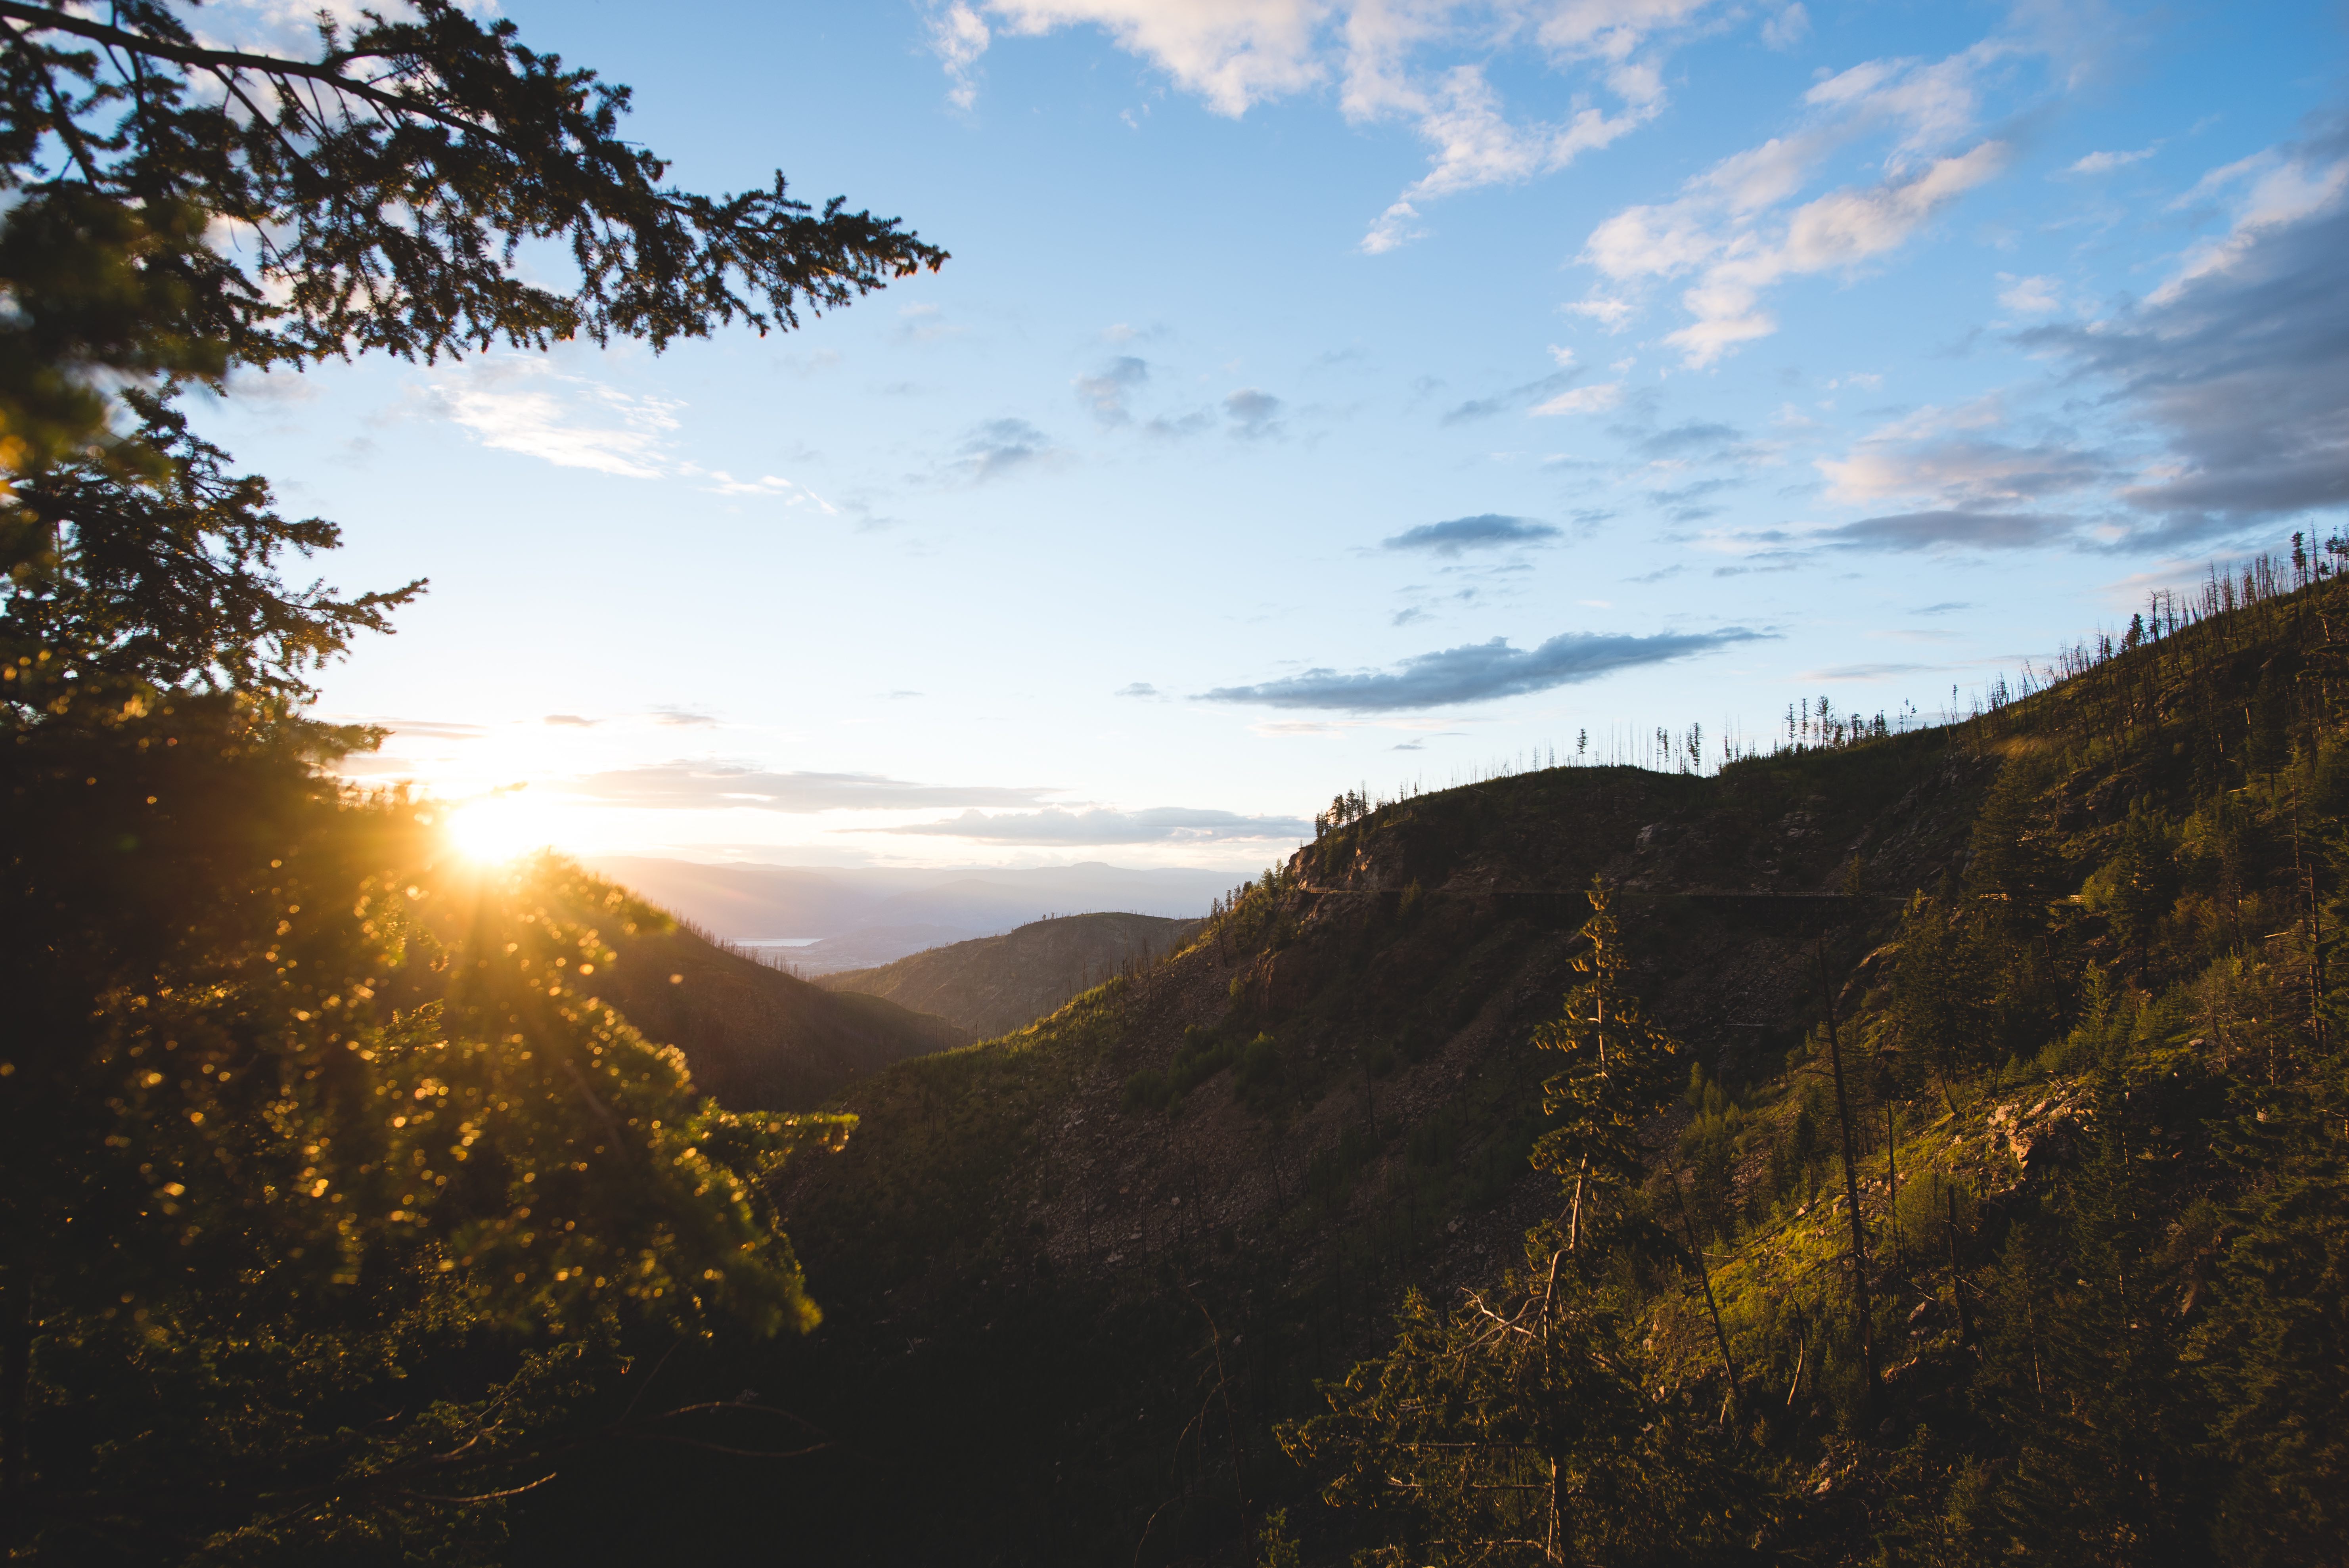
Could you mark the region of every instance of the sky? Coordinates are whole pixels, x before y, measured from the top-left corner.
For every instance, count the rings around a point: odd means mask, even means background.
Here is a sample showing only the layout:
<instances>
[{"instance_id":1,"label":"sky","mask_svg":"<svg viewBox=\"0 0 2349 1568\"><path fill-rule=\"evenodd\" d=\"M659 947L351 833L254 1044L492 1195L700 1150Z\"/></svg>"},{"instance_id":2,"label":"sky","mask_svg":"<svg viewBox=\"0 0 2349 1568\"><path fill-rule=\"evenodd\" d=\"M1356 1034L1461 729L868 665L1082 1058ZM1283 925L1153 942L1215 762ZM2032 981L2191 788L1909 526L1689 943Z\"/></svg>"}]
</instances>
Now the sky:
<instances>
[{"instance_id":1,"label":"sky","mask_svg":"<svg viewBox=\"0 0 2349 1568\"><path fill-rule=\"evenodd\" d=\"M787 334L727 330L658 356L634 343L247 377L198 412L202 429L346 538L315 570L346 590L429 578L430 593L324 677L320 713L390 728L352 775L462 800L495 789L521 832L574 852L839 865L1268 865L1340 789L1386 796L1551 759L1643 760L1655 728L1766 746L1795 702L1926 720L2227 560L2349 521L2349 94L2339 5L1714 4L1702 0L870 0L865 4L506 0L523 41L635 88L630 131L702 191L761 186L780 168L799 195L901 216L950 262ZM201 14L222 41L280 40L308 4L230 0Z\"/></svg>"}]
</instances>

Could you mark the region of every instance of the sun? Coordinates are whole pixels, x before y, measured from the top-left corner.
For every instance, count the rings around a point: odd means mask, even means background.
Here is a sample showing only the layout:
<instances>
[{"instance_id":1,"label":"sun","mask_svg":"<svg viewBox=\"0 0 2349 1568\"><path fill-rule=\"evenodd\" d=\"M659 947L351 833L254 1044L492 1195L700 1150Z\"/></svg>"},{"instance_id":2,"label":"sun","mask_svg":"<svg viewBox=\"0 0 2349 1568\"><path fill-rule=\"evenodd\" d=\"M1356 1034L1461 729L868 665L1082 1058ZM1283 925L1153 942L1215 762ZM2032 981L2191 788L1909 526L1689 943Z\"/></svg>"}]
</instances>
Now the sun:
<instances>
[{"instance_id":1,"label":"sun","mask_svg":"<svg viewBox=\"0 0 2349 1568\"><path fill-rule=\"evenodd\" d=\"M453 844L468 857L481 861L501 861L513 859L546 846L548 838L543 816L525 804L517 792L502 791L478 798L455 808L447 815L447 830Z\"/></svg>"}]
</instances>

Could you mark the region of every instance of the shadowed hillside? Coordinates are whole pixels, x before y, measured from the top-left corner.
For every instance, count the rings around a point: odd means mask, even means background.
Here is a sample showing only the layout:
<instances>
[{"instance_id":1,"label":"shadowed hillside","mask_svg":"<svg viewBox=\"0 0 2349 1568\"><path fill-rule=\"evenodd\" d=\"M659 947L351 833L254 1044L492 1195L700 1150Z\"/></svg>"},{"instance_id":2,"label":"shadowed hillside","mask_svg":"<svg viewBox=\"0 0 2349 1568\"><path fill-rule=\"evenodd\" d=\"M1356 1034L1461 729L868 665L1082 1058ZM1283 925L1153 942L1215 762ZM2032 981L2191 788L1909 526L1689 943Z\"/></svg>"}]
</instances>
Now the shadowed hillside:
<instances>
[{"instance_id":1,"label":"shadowed hillside","mask_svg":"<svg viewBox=\"0 0 2349 1568\"><path fill-rule=\"evenodd\" d=\"M872 968L820 976L816 983L833 992L867 994L945 1018L984 1039L1025 1027L1110 976L1151 964L1181 944L1200 923L1131 913L1093 913L1033 922L1002 935L953 944Z\"/></svg>"},{"instance_id":2,"label":"shadowed hillside","mask_svg":"<svg viewBox=\"0 0 2349 1568\"><path fill-rule=\"evenodd\" d=\"M618 939L616 962L597 987L649 1038L682 1049L697 1087L731 1109L814 1109L858 1081L906 1058L967 1044L972 1034L943 1019L877 997L830 992L719 945L683 923L672 932Z\"/></svg>"},{"instance_id":3,"label":"shadowed hillside","mask_svg":"<svg viewBox=\"0 0 2349 1568\"><path fill-rule=\"evenodd\" d=\"M789 1196L793 1237L831 1316L806 1342L684 1356L668 1375L707 1390L778 1388L837 1441L745 1508L716 1468L674 1472L699 1550L751 1551L776 1509L798 1521L810 1551L888 1563L1257 1563L1274 1508L1311 1562L1381 1561L2316 1563L2329 1560L2347 1458L2324 1430L2342 1399L2349 1222L2342 1009L2325 981L2349 883L2348 596L2333 579L2289 593L2271 564L2064 666L2064 678L1955 725L1906 735L1848 731L1704 776L1557 769L1386 804L1343 823L1225 904L1181 952L1006 1038L899 1065L846 1096L864 1121L844 1153L803 1170ZM1528 1166L1559 1057L1529 1043L1581 979L1594 874L1614 884L1628 989L1674 1040L1678 1091L1636 1105L1632 1172L1574 1214L1584 1248L1560 1269L1573 1185ZM1495 1323L1576 1324L1586 1390L1512 1428L1506 1377L1476 1397L1486 1416L1401 1449L1376 1434L1452 1409L1432 1393L1376 1407L1380 1377L1438 1377L1423 1356L1475 1303L1525 1301L1528 1266L1574 1305ZM1593 1450L1614 1477L1578 1505L1527 1456L1569 1451L1619 1407L1630 1423ZM1484 1554L1444 1544L1438 1491L1501 1543ZM1435 1492L1385 1481L1432 1452L1456 1468ZM1328 1408L1334 1380L1381 1356L1341 1398L1337 1429L1282 1426ZM554 1487L535 1515L556 1555L575 1552ZM1440 1308L1399 1343L1394 1326L1415 1298Z\"/></svg>"}]
</instances>

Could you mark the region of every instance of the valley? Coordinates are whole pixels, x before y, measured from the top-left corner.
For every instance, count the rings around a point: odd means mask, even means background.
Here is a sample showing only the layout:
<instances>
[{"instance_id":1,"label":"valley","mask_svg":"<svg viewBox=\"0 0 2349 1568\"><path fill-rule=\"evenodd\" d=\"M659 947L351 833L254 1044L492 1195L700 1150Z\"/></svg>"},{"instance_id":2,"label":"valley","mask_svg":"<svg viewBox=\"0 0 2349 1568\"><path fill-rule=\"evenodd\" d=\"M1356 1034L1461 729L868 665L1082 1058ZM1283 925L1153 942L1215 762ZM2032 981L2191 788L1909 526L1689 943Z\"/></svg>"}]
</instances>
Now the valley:
<instances>
[{"instance_id":1,"label":"valley","mask_svg":"<svg viewBox=\"0 0 2349 1568\"><path fill-rule=\"evenodd\" d=\"M1574 985L1594 877L1614 888L1633 995L1680 1043L1686 1088L1640 1122L1646 1173L1612 1203L1585 1284L1624 1314L1639 1385L1693 1422L1685 1449L1658 1458L1737 1493L1716 1550L1856 1560L1889 1532L1952 1562L2057 1502L2029 1490L1948 1513L1977 1446L2095 1466L2107 1437L2033 1428L2012 1404L2016 1356L2044 1387L2049 1362L2022 1328L2024 1255L2126 1246L2133 1291L2163 1294L2178 1355L2259 1357L2193 1302L2229 1289L2228 1237L2255 1234L2267 1174L2211 1162L2242 1127L2326 1102L2332 1016L2302 942L2339 918L2308 834L2339 822L2331 583L2211 614L2139 646L2082 657L2067 680L1951 727L1783 750L1707 777L1562 767L1379 805L1237 893L1177 951L999 1040L908 1061L849 1091L856 1136L792 1182L792 1234L832 1315L811 1339L762 1352L702 1352L701 1376L781 1387L837 1444L781 1486L814 1539L880 1562L1249 1561L1275 1508L1322 1561L1375 1542L1373 1517L1323 1508L1288 1428L1391 1337L1399 1309L1500 1285L1572 1201L1526 1157L1547 1127L1535 1034ZM2077 1398L2166 1399L2178 1420L2225 1395L2131 1383L2093 1335L2061 1352ZM2163 1150L2119 1233L2082 1210L2117 1136ZM1861 1202L1872 1304L1864 1337L1853 1317L1837 1115ZM2034 1309L2087 1324L2106 1304L2056 1283ZM2119 1478L2075 1506L2103 1518L2146 1505ZM2334 1159L2321 1113L2286 1164ZM732 1541L728 1505L706 1491L713 1551ZM2230 906L2277 938L2238 949ZM2199 1518L2223 1517L2225 1475L2213 1468ZM2179 1502L2161 1529L2202 1528ZM2270 1086L2278 1051L2302 1065Z\"/></svg>"}]
</instances>

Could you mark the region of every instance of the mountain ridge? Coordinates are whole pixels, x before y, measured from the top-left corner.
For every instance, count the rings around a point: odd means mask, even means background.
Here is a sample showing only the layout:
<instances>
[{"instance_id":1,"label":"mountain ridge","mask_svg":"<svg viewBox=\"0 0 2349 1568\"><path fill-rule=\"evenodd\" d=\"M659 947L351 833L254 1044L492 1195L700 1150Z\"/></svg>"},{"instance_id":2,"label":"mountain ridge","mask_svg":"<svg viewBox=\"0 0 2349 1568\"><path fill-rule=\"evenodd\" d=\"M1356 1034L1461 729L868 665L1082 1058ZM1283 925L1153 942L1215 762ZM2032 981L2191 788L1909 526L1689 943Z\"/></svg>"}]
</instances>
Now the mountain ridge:
<instances>
[{"instance_id":1,"label":"mountain ridge","mask_svg":"<svg viewBox=\"0 0 2349 1568\"><path fill-rule=\"evenodd\" d=\"M1030 922L1005 934L934 948L873 968L816 975L816 984L830 991L865 993L947 1018L984 1039L1024 1028L1110 975L1145 966L1178 946L1201 923L1118 912L1104 912Z\"/></svg>"},{"instance_id":2,"label":"mountain ridge","mask_svg":"<svg viewBox=\"0 0 2349 1568\"><path fill-rule=\"evenodd\" d=\"M1680 1437L1659 1495L1725 1499L1664 1556L1621 1561L1878 1563L1892 1538L1919 1561L1982 1564L2057 1547L2114 1561L2322 1562L2339 1454L2274 1447L2349 1395L2319 1348L2349 1334L2334 1278L2349 1264L2349 1200L2333 1080L2349 1016L2326 987L2323 956L2349 920L2349 592L2333 581L2281 593L2273 574L2064 663L2064 678L1952 724L1745 758L1709 778L1615 768L1552 769L1387 803L1340 823L1226 903L1177 952L1000 1039L898 1065L848 1093L858 1135L791 1180L792 1234L833 1318L807 1342L711 1354L706 1386L770 1378L841 1443L791 1487L817 1546L882 1563L1256 1562L1277 1509L1316 1563L1381 1546L1381 1515L1326 1507L1288 1426L1408 1352L1395 1314L1506 1295L1563 1232L1573 1188L1527 1166L1555 1060L1531 1044L1582 975L1594 879L1612 885L1630 993L1686 1049L1687 1093L1639 1116L1641 1176L1587 1217L1607 1249L1576 1285L1623 1314L1611 1363ZM750 1518L703 1487L711 1549L750 1542Z\"/></svg>"}]
</instances>

